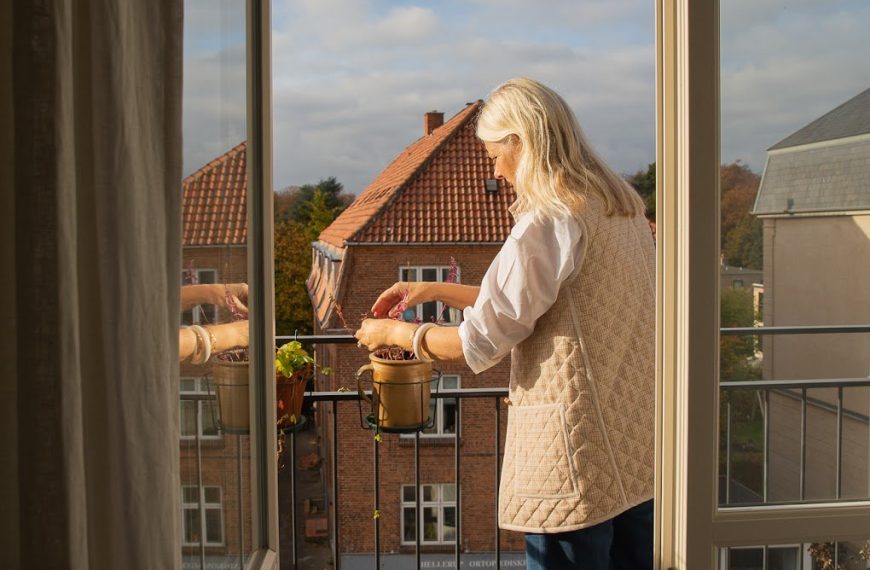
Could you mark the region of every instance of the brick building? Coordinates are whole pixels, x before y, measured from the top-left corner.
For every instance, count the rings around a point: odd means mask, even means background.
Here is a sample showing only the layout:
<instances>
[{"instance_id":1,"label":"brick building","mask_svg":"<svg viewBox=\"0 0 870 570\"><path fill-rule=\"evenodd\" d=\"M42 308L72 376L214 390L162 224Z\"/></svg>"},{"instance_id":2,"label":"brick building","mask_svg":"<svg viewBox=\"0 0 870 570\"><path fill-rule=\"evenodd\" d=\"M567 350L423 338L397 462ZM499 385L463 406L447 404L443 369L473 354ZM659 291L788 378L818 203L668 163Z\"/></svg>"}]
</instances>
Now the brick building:
<instances>
[{"instance_id":1,"label":"brick building","mask_svg":"<svg viewBox=\"0 0 870 570\"><path fill-rule=\"evenodd\" d=\"M425 113L423 136L405 148L313 243L313 262L308 287L315 313L316 334L345 334L355 329L380 292L398 280L446 281L453 257L460 283L478 284L513 225L508 209L515 197L512 187L493 177L493 164L474 132L480 101L468 105L445 124L443 112ZM414 437L385 433L380 444L380 546L385 568L400 567L414 551L415 524L421 524L424 558L434 562L453 552L456 528L454 447L458 433L461 456L461 547L470 560L485 560L495 549L496 481L495 408L504 404L488 398L464 400L457 415L455 399L436 404L436 425L420 436L422 513L416 513L415 494ZM331 433L333 407L324 404L319 411L324 456L329 462L331 441L338 446L338 497L329 497L339 505L338 551L342 557L342 568L371 568L375 546L373 529L374 487L373 432L362 428L357 403L338 404L338 434ZM318 360L335 373L318 379L319 390L357 389L353 373L368 361L366 352L353 345L318 346ZM477 376L465 364L437 363L444 374L443 388L508 387L509 365L506 361ZM432 302L408 310L404 318L427 321L440 317L447 324L458 325L461 314ZM501 532L502 549L508 551L523 551L521 534ZM514 565L525 559L517 552L504 554ZM502 408L500 437L502 450L506 415ZM326 466L328 481L333 465Z\"/></svg>"},{"instance_id":2,"label":"brick building","mask_svg":"<svg viewBox=\"0 0 870 570\"><path fill-rule=\"evenodd\" d=\"M221 433L217 428L211 402L184 399L208 394L207 378L212 367L208 364L198 366L181 363L181 430L180 453L182 496L182 530L184 567L198 567L204 537L205 544L204 554L207 568L224 568L239 561L240 543L245 542L244 552L251 552L249 440L247 436ZM246 175L246 147L244 141L183 180L183 268L182 283L233 283L246 281L247 268ZM182 315L182 324L202 324L231 321L231 315L214 305L200 305ZM202 466L202 485L200 489L198 463ZM196 460L198 444L201 451L200 461ZM200 499L205 508L200 510Z\"/></svg>"}]
</instances>

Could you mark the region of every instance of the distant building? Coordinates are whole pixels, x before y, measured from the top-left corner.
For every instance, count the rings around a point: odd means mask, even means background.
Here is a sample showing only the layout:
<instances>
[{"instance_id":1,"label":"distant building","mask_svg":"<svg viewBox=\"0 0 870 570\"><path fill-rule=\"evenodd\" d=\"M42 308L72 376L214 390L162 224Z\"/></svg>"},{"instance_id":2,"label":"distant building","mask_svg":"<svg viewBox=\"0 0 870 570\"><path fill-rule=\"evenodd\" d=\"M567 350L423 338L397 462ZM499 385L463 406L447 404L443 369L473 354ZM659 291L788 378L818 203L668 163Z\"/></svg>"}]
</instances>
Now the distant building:
<instances>
[{"instance_id":1,"label":"distant building","mask_svg":"<svg viewBox=\"0 0 870 570\"><path fill-rule=\"evenodd\" d=\"M767 326L870 324L870 205L870 89L866 90L771 147L753 213L763 220L764 258L763 322ZM866 378L870 366L870 335L790 335L763 338L763 378L770 379ZM778 391L770 395L770 500L798 499L800 490L801 420L799 391ZM810 390L807 417L805 498L834 498L836 491L837 452L836 389ZM868 496L868 412L870 401L866 388L844 390L842 496Z\"/></svg>"},{"instance_id":2,"label":"distant building","mask_svg":"<svg viewBox=\"0 0 870 570\"><path fill-rule=\"evenodd\" d=\"M405 148L313 243L313 263L308 288L314 307L316 333L346 333L357 327L379 293L397 281L446 281L454 258L459 282L477 285L513 226L507 209L516 197L511 187L493 177L493 164L474 132L474 119L482 103L475 101L444 124L443 113L425 113L423 136ZM422 513L415 513L413 437L385 434L380 445L380 500L381 546L385 567L406 567L413 550L415 524L420 524L425 556L433 562L451 551L456 531L456 490L454 472L454 443L460 437L461 463L461 544L471 560L473 553L493 553L495 546L495 471L500 458L495 457L495 407L492 399L464 399L460 414L453 399L437 404L436 425L421 436ZM322 406L320 420L324 445L337 441L339 496L329 500L339 505L339 545L343 568L372 568L375 545L371 522L373 514L373 432L361 428L359 407L356 403L339 405L338 434L330 434L332 406ZM355 388L354 372L368 361L368 353L352 345L318 347L318 361L334 370L333 375L318 379L319 389ZM438 363L444 373L443 388L508 387L510 366L506 361L475 377L464 364ZM433 302L410 310L407 318L428 321L435 319L457 326L462 315ZM522 535L502 531L502 547L522 559ZM502 412L501 439L507 414ZM327 463L332 452L323 450Z\"/></svg>"}]
</instances>

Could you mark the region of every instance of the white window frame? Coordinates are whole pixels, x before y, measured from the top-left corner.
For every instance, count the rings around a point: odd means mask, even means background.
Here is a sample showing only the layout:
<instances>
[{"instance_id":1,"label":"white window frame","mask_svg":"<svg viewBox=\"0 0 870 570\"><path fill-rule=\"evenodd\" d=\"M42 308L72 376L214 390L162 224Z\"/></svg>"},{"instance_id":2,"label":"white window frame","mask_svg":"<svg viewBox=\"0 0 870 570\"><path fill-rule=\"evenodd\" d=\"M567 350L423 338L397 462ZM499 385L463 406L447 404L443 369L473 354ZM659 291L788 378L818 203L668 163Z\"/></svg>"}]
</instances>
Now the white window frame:
<instances>
[{"instance_id":1,"label":"white window frame","mask_svg":"<svg viewBox=\"0 0 870 570\"><path fill-rule=\"evenodd\" d=\"M199 304L193 306L190 310L192 314L192 322L183 322L183 324L190 325L198 325L213 324L217 322L219 317L218 306L210 304ZM202 283L201 276L206 273L210 273L214 275L210 283L218 284L218 270L211 268L193 268L197 276L197 284ZM191 269L185 269L183 273L187 273ZM182 276L182 284L184 284L184 276ZM206 307L210 307L207 314Z\"/></svg>"},{"instance_id":2,"label":"white window frame","mask_svg":"<svg viewBox=\"0 0 870 570\"><path fill-rule=\"evenodd\" d=\"M719 395L718 376L719 324L719 143L719 2L715 0L656 0L657 152L657 321L656 532L655 559L657 569L691 570L716 567L718 547L811 542L816 540L863 541L870 526L870 501L719 509L717 496Z\"/></svg>"},{"instance_id":3,"label":"white window frame","mask_svg":"<svg viewBox=\"0 0 870 570\"><path fill-rule=\"evenodd\" d=\"M437 283L445 283L443 276L444 272L450 270L450 265L406 265L400 267L398 273L398 281L422 282L418 279L412 280L405 279L403 273L408 270L416 270L418 278L421 277L424 270L435 270L438 278ZM439 323L445 326L458 326L461 322L462 312L458 310L447 307L442 301L436 299L436 315L446 315L447 317L444 321ZM423 317L423 304L419 304L412 308L416 311L416 318L421 322ZM461 283L461 270L457 264L456 271L456 279L455 283Z\"/></svg>"},{"instance_id":4,"label":"white window frame","mask_svg":"<svg viewBox=\"0 0 870 570\"><path fill-rule=\"evenodd\" d=\"M444 408L445 398L434 398L431 402L435 407L435 417L434 432L428 433L421 431L418 436L422 439L431 439L444 438L453 439L459 435L461 428L460 414L457 406L457 411L455 421L455 433L444 433ZM460 375L454 374L444 374L438 387L439 390L444 388L444 380L448 378L455 379L456 384L455 389L461 388L461 379ZM401 434L400 438L414 438L417 434ZM458 403L458 398L447 398L455 403Z\"/></svg>"},{"instance_id":5,"label":"white window frame","mask_svg":"<svg viewBox=\"0 0 870 570\"><path fill-rule=\"evenodd\" d=\"M185 511L190 510L199 510L200 537L205 541L204 545L207 547L220 547L225 546L225 525L223 503L223 489L219 486L205 486L199 487L195 485L182 485L182 546L187 547L196 547L201 546L201 542L189 542L186 540L187 530L184 526L186 523ZM215 542L211 542L207 540L208 533L206 527L206 511L210 511L218 510L220 514L220 541ZM184 502L184 489L199 489L200 502ZM206 501L205 489L217 489L219 496L219 501L216 503ZM202 509L199 508L202 503Z\"/></svg>"},{"instance_id":6,"label":"white window frame","mask_svg":"<svg viewBox=\"0 0 870 570\"><path fill-rule=\"evenodd\" d=\"M455 498L455 483L443 483L441 484L421 484L417 491L420 495L420 511L416 512L416 501L406 501L404 493L406 488L414 488L414 484L402 484L400 490L400 532L402 545L416 545L415 539L407 540L404 533L405 525L405 509L410 508L415 510L417 525L420 532L420 544L426 546L451 545L455 544L455 539L444 539L444 509L453 506L457 522L459 515ZM423 525L423 513L425 508L438 508L438 541L426 541L422 533ZM423 501L423 487L437 487L437 501ZM448 501L443 500L445 487L454 487L454 500Z\"/></svg>"},{"instance_id":7,"label":"white window frame","mask_svg":"<svg viewBox=\"0 0 870 570\"><path fill-rule=\"evenodd\" d=\"M197 417L196 421L197 425L197 432L201 440L210 441L220 440L222 436L220 429L218 428L216 434L205 434L203 431L203 423L202 419L204 415L213 413L205 409L203 404L210 403L215 407L217 404L216 400L209 401L197 400L195 408ZM180 394L208 395L207 379L203 377L182 377L180 381L194 381L195 385L195 390L180 390ZM181 441L192 441L196 440L197 434L188 435L180 434ZM184 413L182 405L179 406L180 421L180 426L184 425L182 414ZM217 414L216 408L213 412Z\"/></svg>"}]
</instances>

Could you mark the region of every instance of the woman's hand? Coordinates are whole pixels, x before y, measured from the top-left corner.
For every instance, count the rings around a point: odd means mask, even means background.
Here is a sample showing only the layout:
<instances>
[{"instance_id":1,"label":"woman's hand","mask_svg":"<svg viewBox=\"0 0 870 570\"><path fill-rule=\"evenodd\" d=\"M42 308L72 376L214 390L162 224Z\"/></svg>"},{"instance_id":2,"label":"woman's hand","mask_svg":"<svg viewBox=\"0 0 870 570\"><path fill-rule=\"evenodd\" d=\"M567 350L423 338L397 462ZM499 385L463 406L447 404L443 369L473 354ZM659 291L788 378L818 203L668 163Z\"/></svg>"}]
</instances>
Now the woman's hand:
<instances>
[{"instance_id":1,"label":"woman's hand","mask_svg":"<svg viewBox=\"0 0 870 570\"><path fill-rule=\"evenodd\" d=\"M388 346L399 346L406 349L410 348L411 334L417 325L389 319L365 319L354 335L358 340L358 346L367 348L370 352Z\"/></svg>"},{"instance_id":2,"label":"woman's hand","mask_svg":"<svg viewBox=\"0 0 870 570\"><path fill-rule=\"evenodd\" d=\"M233 284L227 284L222 287L222 299L218 304L225 306L229 309L235 308L235 313L240 317L247 317L248 313L247 302L248 304L248 285L245 283L237 283Z\"/></svg>"},{"instance_id":3,"label":"woman's hand","mask_svg":"<svg viewBox=\"0 0 870 570\"><path fill-rule=\"evenodd\" d=\"M409 307L413 307L421 303L433 300L433 298L428 292L431 283L421 282L397 282L382 293L372 307L371 312L377 318L389 317L395 319L405 310Z\"/></svg>"}]
</instances>

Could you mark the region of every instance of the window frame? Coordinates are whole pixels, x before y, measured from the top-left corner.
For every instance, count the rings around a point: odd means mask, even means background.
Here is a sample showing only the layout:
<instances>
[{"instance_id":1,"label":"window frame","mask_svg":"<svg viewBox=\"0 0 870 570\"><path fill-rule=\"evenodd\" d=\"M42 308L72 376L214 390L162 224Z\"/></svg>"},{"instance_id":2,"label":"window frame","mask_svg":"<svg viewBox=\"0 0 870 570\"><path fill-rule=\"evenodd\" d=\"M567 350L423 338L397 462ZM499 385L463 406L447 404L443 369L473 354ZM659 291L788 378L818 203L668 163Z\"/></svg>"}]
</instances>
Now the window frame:
<instances>
[{"instance_id":1,"label":"window frame","mask_svg":"<svg viewBox=\"0 0 870 570\"><path fill-rule=\"evenodd\" d=\"M226 546L225 521L223 502L223 488L218 485L181 485L182 541L182 547L198 547L203 546L207 548ZM185 511L194 510L199 511L200 536L205 542L190 542L186 541L186 522ZM209 542L207 538L208 536L206 510L218 510L220 514L220 542ZM184 502L184 491L189 488L199 490L199 497L198 502ZM219 502L215 503L206 501L206 489L217 489L219 494Z\"/></svg>"},{"instance_id":2,"label":"window frame","mask_svg":"<svg viewBox=\"0 0 870 570\"><path fill-rule=\"evenodd\" d=\"M718 352L719 348L719 174L720 114L719 0L656 0L656 107L657 213L658 217L656 286L657 340L656 370L656 530L655 557L657 569L715 568L718 547L812 542L821 537L839 541L865 540L870 523L870 501L719 509L717 495L719 416Z\"/></svg>"},{"instance_id":3,"label":"window frame","mask_svg":"<svg viewBox=\"0 0 870 570\"><path fill-rule=\"evenodd\" d=\"M453 507L456 521L459 516L455 483L428 483L420 485L416 492L420 493L420 512L416 512L416 500L406 501L404 492L406 488L414 488L414 484L401 484L400 489L400 545L405 546L412 546L416 544L416 538L407 540L404 533L405 525L405 510L409 508L414 509L416 521L419 529L423 529L423 513L426 508L438 508L438 521L437 526L439 539L435 541L426 541L421 531L420 540L420 546L442 546L455 544L455 539L444 539L444 509ZM438 487L438 499L434 501L424 501L422 492L424 487ZM444 487L452 486L454 490L454 499L450 501L444 501Z\"/></svg>"},{"instance_id":4,"label":"window frame","mask_svg":"<svg viewBox=\"0 0 870 570\"><path fill-rule=\"evenodd\" d=\"M399 267L398 274L398 281L403 282L418 282L447 283L443 278L444 271L450 271L450 265L404 265ZM448 320L437 323L444 326L459 326L462 320L462 311L451 308L441 301L436 299L436 311L436 315L443 315L446 309ZM422 271L427 270L435 270L438 277L438 281L423 281L419 279L411 280L405 279L403 273L411 269L416 270L418 276L422 277ZM422 323L424 302L413 307L415 311L417 321ZM455 283L461 283L461 269L457 264L456 269L456 279ZM455 314L456 320L452 320Z\"/></svg>"}]
</instances>

